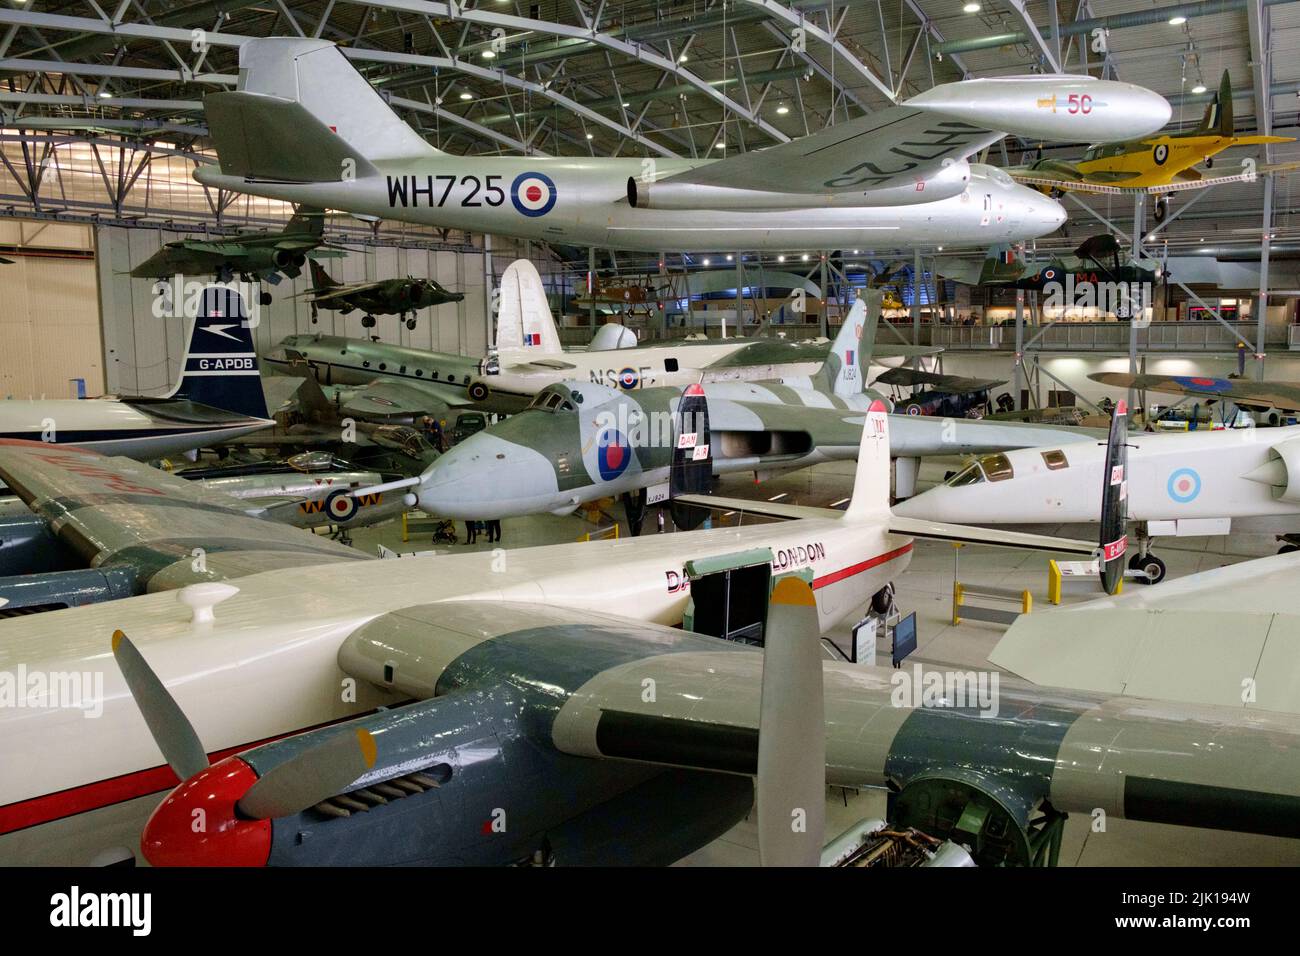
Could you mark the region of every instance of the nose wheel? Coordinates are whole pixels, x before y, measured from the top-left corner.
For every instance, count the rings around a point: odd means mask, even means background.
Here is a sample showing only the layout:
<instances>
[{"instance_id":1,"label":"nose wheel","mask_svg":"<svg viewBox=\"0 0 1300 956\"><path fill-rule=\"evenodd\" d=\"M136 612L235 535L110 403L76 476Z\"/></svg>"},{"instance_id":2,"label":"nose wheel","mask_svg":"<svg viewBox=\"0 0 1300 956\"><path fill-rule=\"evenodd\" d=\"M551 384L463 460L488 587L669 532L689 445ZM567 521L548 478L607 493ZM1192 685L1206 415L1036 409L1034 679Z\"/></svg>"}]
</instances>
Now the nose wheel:
<instances>
[{"instance_id":1,"label":"nose wheel","mask_svg":"<svg viewBox=\"0 0 1300 956\"><path fill-rule=\"evenodd\" d=\"M361 324L363 328L372 328L376 326L376 318L372 315L365 315L361 320Z\"/></svg>"},{"instance_id":2,"label":"nose wheel","mask_svg":"<svg viewBox=\"0 0 1300 956\"><path fill-rule=\"evenodd\" d=\"M1163 580L1167 572L1166 564L1158 557L1150 553L1143 555L1139 553L1131 558L1128 563L1129 570L1141 572L1146 576L1142 581L1147 584L1156 584Z\"/></svg>"},{"instance_id":3,"label":"nose wheel","mask_svg":"<svg viewBox=\"0 0 1300 956\"><path fill-rule=\"evenodd\" d=\"M888 616L893 608L895 594L894 585L890 583L874 594L871 600L871 607L873 612L882 617Z\"/></svg>"}]
</instances>

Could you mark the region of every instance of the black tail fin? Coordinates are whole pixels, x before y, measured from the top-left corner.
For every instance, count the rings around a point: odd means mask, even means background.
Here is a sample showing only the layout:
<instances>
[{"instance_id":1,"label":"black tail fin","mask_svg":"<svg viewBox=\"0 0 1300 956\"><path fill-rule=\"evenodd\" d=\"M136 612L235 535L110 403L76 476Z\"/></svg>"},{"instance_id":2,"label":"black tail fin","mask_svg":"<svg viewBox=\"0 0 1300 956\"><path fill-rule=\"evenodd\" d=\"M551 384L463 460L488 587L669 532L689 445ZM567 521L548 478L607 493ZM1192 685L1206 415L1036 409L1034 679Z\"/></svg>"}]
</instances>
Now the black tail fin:
<instances>
[{"instance_id":1,"label":"black tail fin","mask_svg":"<svg viewBox=\"0 0 1300 956\"><path fill-rule=\"evenodd\" d=\"M194 322L179 381L171 397L254 418L269 418L250 326L242 297L233 289L216 285L205 288Z\"/></svg>"},{"instance_id":2,"label":"black tail fin","mask_svg":"<svg viewBox=\"0 0 1300 956\"><path fill-rule=\"evenodd\" d=\"M308 257L308 261L310 266L312 278L312 283L314 291L321 291L339 286L340 283L332 278L324 269L316 259Z\"/></svg>"},{"instance_id":3,"label":"black tail fin","mask_svg":"<svg viewBox=\"0 0 1300 956\"><path fill-rule=\"evenodd\" d=\"M325 213L323 209L301 205L296 210L294 215L286 225L282 232L286 235L295 235L305 233L318 238L323 235L325 219Z\"/></svg>"},{"instance_id":4,"label":"black tail fin","mask_svg":"<svg viewBox=\"0 0 1300 956\"><path fill-rule=\"evenodd\" d=\"M710 490L713 476L707 401L702 386L695 384L686 388L679 403L673 429L674 442L669 475L670 512L675 525L681 530L691 530L699 526L709 514L709 509L676 501L677 494L704 494Z\"/></svg>"},{"instance_id":5,"label":"black tail fin","mask_svg":"<svg viewBox=\"0 0 1300 956\"><path fill-rule=\"evenodd\" d=\"M1126 563L1124 557L1127 544L1127 407L1124 399L1116 403L1109 432L1103 475L1102 506L1100 537L1100 565L1103 587L1108 594L1117 594L1122 580Z\"/></svg>"},{"instance_id":6,"label":"black tail fin","mask_svg":"<svg viewBox=\"0 0 1300 956\"><path fill-rule=\"evenodd\" d=\"M1197 132L1203 134L1230 137L1235 134L1232 98L1232 90L1229 72L1224 70L1216 96L1207 107L1200 127Z\"/></svg>"}]
</instances>

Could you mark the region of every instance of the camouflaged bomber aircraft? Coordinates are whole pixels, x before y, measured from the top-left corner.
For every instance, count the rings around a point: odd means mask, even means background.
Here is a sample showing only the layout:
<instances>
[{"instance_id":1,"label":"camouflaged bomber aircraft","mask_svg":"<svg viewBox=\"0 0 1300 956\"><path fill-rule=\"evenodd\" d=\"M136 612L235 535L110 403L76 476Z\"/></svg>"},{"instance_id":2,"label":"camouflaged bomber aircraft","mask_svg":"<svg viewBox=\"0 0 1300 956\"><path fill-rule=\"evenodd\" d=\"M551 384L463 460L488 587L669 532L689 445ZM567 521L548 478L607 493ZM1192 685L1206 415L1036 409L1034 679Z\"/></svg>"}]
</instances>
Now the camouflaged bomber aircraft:
<instances>
[{"instance_id":1,"label":"camouflaged bomber aircraft","mask_svg":"<svg viewBox=\"0 0 1300 956\"><path fill-rule=\"evenodd\" d=\"M332 42L318 39L280 37L249 40L240 46L238 88L206 96L203 109L220 164L200 167L193 175L206 186L349 211L355 214L565 244L652 251L825 249L829 244L846 247L943 243L984 245L1048 235L1064 222L1067 214L1057 201L1016 183L1001 170L967 160L1012 132L1037 140L1102 142L1148 135L1166 124L1172 107L1156 93L1130 84L1081 76L1046 75L980 79L938 85L908 100L809 136L717 159L658 156L648 163L639 157L458 156L439 151L402 120Z\"/></svg>"},{"instance_id":2,"label":"camouflaged bomber aircraft","mask_svg":"<svg viewBox=\"0 0 1300 956\"><path fill-rule=\"evenodd\" d=\"M0 621L0 679L22 682L22 706L0 707L0 765L19 771L0 775L0 864L124 862L140 853L153 864L655 864L672 862L724 833L750 811L757 783L765 863L824 860L816 811L826 784L891 789L890 828L915 828L930 846L953 838L981 865L1051 863L1068 812L1294 837L1300 806L1300 716L1277 710L1271 695L1236 706L1184 704L1111 692L1062 691L1005 680L987 706L927 705L922 695L900 697L894 669L816 660L810 683L806 670L819 634L853 615L908 565L916 535L1080 553L1090 544L899 519L889 510L889 422L881 407L869 413L848 511L775 509L798 521L549 547L380 562L297 529L209 511L199 488L133 462L27 443L0 445L0 475L36 509L58 509L60 538L97 552L102 562L135 561L146 567L150 593L118 602ZM675 626L719 610L718 574L751 573L750 636L772 625L769 649ZM73 701L40 677L54 674L103 681L98 691ZM889 836L865 823L846 838L863 845ZM790 810L809 807L809 835L795 837ZM1162 685L1177 693L1178 669L1170 669ZM209 548L201 569L190 552L197 544Z\"/></svg>"},{"instance_id":3,"label":"camouflaged bomber aircraft","mask_svg":"<svg viewBox=\"0 0 1300 956\"><path fill-rule=\"evenodd\" d=\"M629 526L636 535L647 506L664 502L677 439L673 425L684 401L682 388L660 387L628 392L588 382L564 380L540 391L529 409L476 434L452 448L423 472L416 493L419 508L442 517L484 520L547 512L567 515L584 502L622 494ZM882 395L864 386L881 309L882 293L872 290L851 309L818 376L774 382L725 382L706 385L707 399L699 398L703 421L690 428L699 456L711 462L713 475L753 470L758 478L826 461L851 459L857 456L864 413ZM1080 437L1080 432L1046 426L893 416L891 455L900 458L987 452Z\"/></svg>"}]
</instances>

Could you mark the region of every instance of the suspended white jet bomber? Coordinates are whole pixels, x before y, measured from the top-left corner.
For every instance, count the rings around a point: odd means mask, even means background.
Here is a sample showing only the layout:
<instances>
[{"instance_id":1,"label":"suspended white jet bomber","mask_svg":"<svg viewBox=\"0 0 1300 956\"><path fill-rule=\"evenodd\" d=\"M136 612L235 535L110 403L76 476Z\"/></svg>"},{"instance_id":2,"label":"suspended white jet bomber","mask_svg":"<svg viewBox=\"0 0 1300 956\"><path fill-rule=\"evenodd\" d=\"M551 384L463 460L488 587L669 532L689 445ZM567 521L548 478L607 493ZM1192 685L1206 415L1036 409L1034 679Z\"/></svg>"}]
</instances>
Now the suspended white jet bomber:
<instances>
[{"instance_id":1,"label":"suspended white jet bomber","mask_svg":"<svg viewBox=\"0 0 1300 956\"><path fill-rule=\"evenodd\" d=\"M902 103L791 142L719 160L570 157L459 157L438 151L401 120L332 42L302 38L265 38L241 46L238 88L205 97L205 111L220 166L196 169L196 179L208 186L383 218L549 241L646 251L808 249L903 243L988 244L1046 236L1066 221L1061 205L990 166L967 161L1011 131L1034 139L1106 142L1145 136L1166 125L1172 109L1160 95L1135 85L1080 76L1026 76L945 83Z\"/></svg>"}]
</instances>

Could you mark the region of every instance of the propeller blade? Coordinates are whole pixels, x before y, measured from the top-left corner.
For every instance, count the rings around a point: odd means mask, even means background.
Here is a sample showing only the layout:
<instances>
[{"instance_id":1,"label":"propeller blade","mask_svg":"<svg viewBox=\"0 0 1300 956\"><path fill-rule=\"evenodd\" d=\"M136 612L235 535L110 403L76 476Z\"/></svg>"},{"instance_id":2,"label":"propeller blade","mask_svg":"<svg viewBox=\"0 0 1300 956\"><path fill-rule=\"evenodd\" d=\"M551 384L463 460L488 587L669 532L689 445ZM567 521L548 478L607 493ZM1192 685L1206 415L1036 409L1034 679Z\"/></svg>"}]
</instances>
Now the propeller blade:
<instances>
[{"instance_id":1,"label":"propeller blade","mask_svg":"<svg viewBox=\"0 0 1300 956\"><path fill-rule=\"evenodd\" d=\"M153 738L171 769L182 780L186 780L210 766L206 752L193 727L166 688L130 640L121 630L115 630L112 639L112 651L132 696L142 713Z\"/></svg>"},{"instance_id":2,"label":"propeller blade","mask_svg":"<svg viewBox=\"0 0 1300 956\"><path fill-rule=\"evenodd\" d=\"M269 771L258 779L237 804L240 813L255 819L268 819L293 815L344 791L376 763L377 749L374 737L364 728L352 732L334 733Z\"/></svg>"},{"instance_id":3,"label":"propeller blade","mask_svg":"<svg viewBox=\"0 0 1300 956\"><path fill-rule=\"evenodd\" d=\"M826 752L822 653L817 609L811 585L801 579L788 577L778 581L771 596L765 639L761 694L756 802L761 865L770 866L819 866L824 841Z\"/></svg>"}]
</instances>

